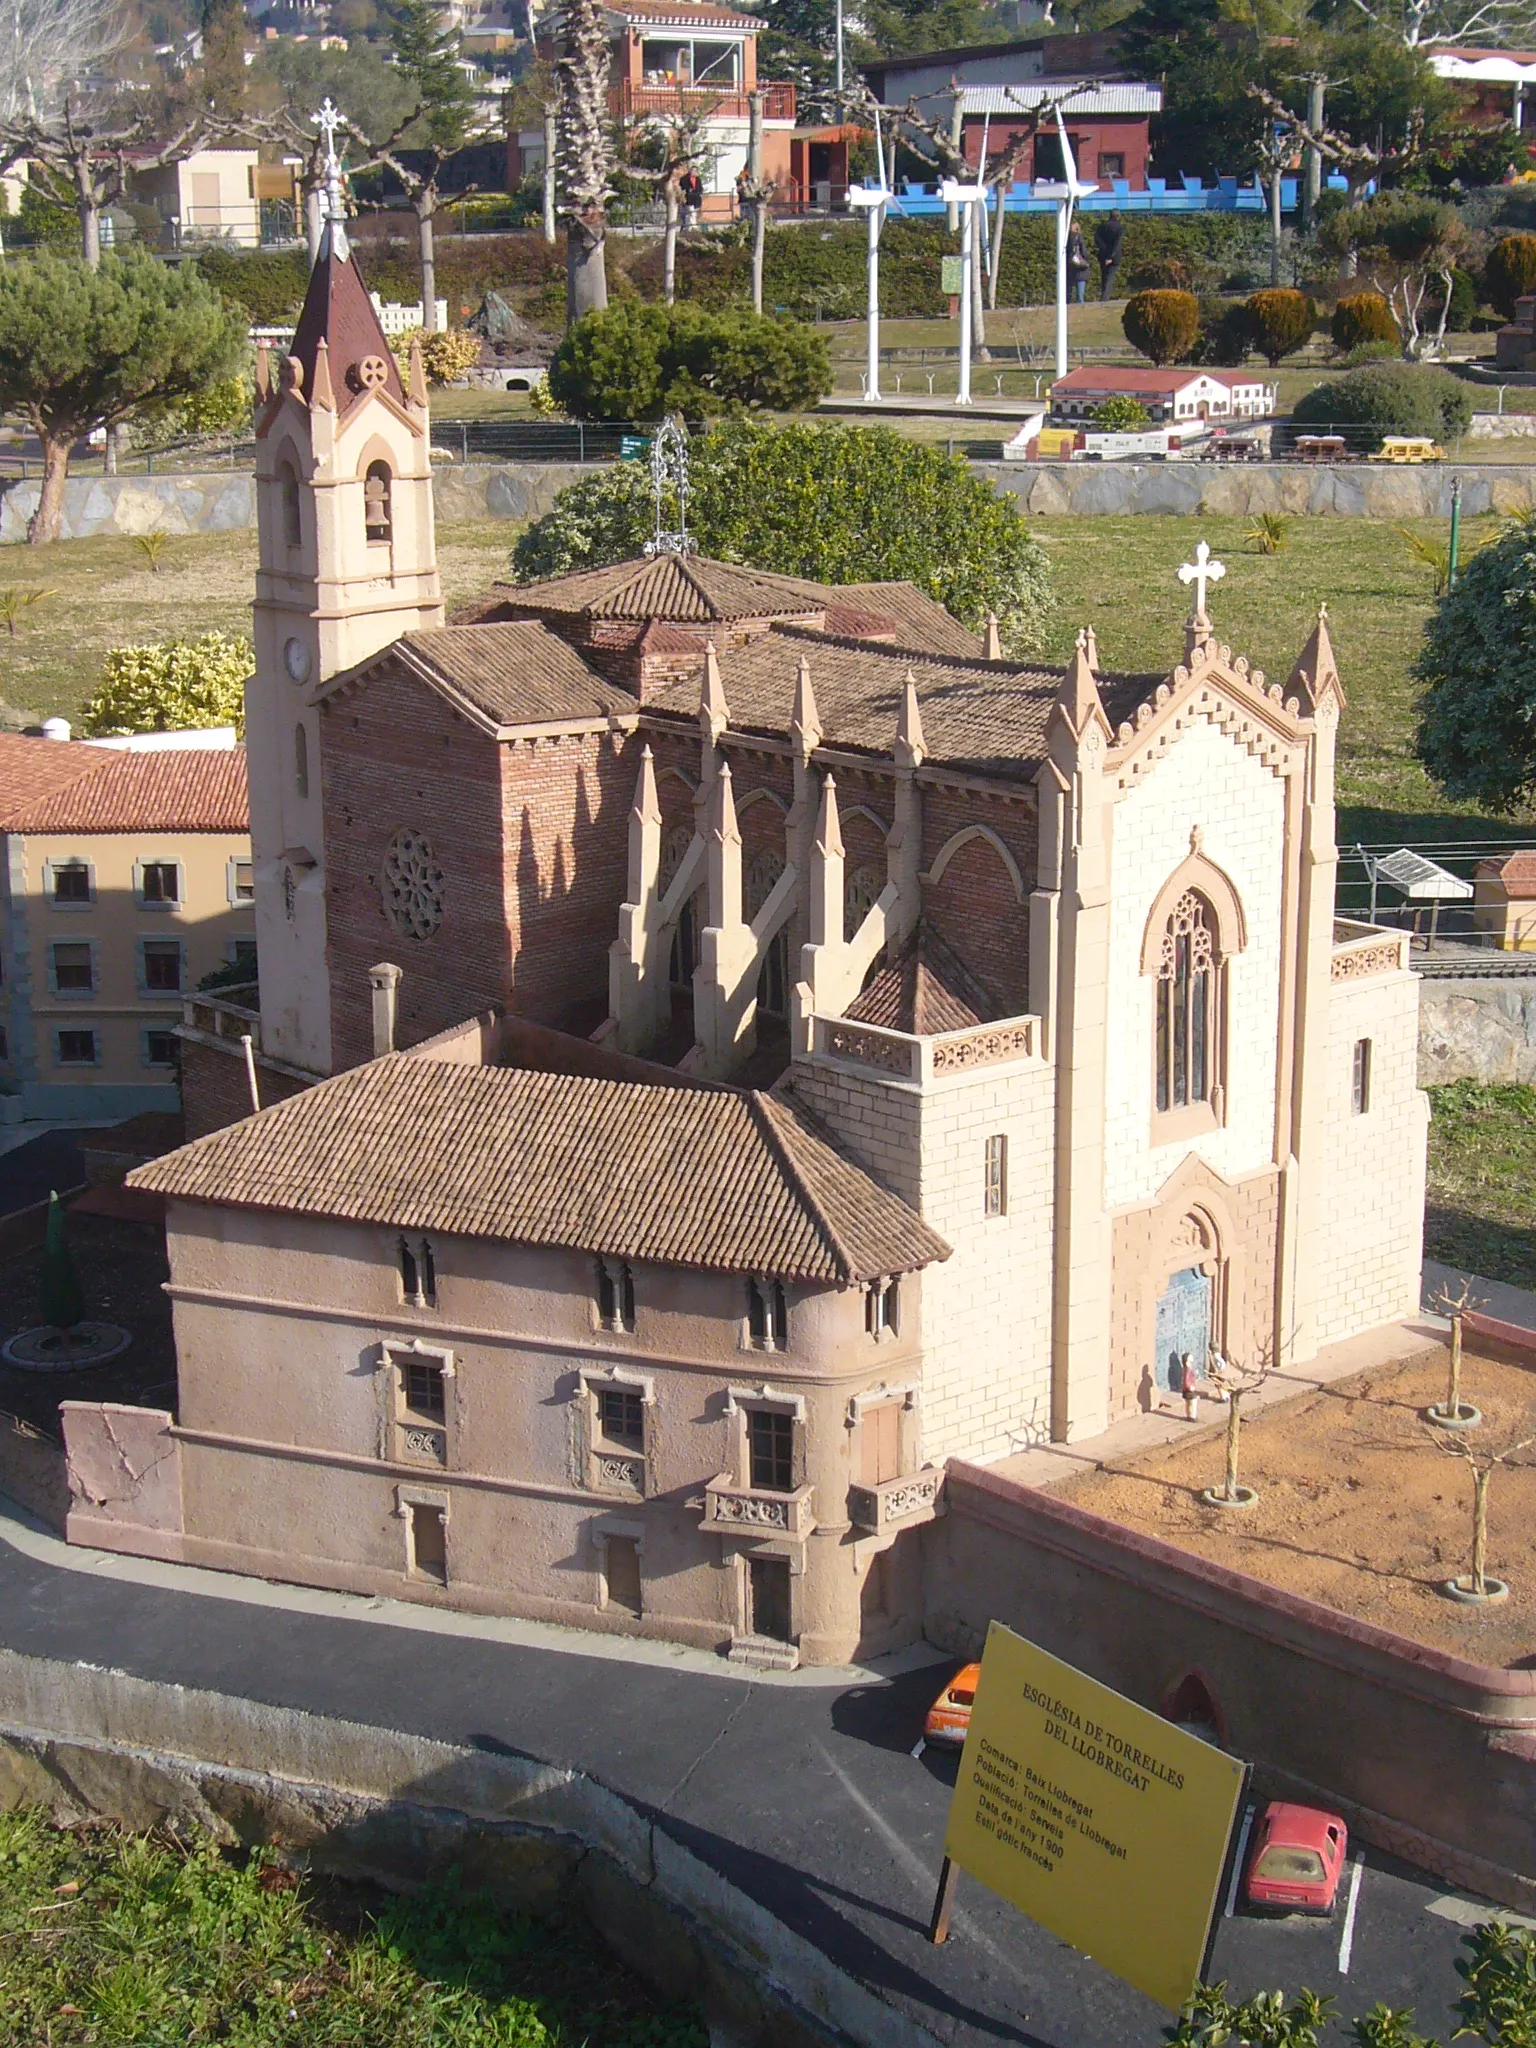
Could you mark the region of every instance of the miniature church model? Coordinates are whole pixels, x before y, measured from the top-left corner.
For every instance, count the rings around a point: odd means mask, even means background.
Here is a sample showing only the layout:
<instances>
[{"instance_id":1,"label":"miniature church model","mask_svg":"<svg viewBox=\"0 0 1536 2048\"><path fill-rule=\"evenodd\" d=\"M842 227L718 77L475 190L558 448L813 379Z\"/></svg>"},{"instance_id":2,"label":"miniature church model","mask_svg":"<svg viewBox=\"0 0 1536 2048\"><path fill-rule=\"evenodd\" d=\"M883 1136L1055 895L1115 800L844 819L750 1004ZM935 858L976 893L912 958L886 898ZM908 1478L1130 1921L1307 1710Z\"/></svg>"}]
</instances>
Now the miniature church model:
<instances>
[{"instance_id":1,"label":"miniature church model","mask_svg":"<svg viewBox=\"0 0 1536 2048\"><path fill-rule=\"evenodd\" d=\"M295 341L260 405L258 660L249 706L265 1107L138 1172L167 1198L180 1412L162 1422L176 1480L146 1530L78 1503L71 1531L83 1539L327 1586L673 1638L760 1662L836 1661L908 1640L918 1625L923 1529L941 1509L946 1460L998 1461L1044 1440L1079 1442L1174 1398L1186 1359L1305 1361L1417 1306L1426 1115L1414 1080L1417 996L1403 935L1336 919L1333 773L1342 691L1325 615L1281 684L1223 645L1210 618L1219 566L1197 549L1184 654L1171 673L1107 671L1086 629L1063 671L1008 654L995 621L974 634L907 582L832 587L701 558L663 525L648 555L490 594L444 625L434 556L425 395L418 366L399 378L334 206Z\"/></svg>"}]
</instances>

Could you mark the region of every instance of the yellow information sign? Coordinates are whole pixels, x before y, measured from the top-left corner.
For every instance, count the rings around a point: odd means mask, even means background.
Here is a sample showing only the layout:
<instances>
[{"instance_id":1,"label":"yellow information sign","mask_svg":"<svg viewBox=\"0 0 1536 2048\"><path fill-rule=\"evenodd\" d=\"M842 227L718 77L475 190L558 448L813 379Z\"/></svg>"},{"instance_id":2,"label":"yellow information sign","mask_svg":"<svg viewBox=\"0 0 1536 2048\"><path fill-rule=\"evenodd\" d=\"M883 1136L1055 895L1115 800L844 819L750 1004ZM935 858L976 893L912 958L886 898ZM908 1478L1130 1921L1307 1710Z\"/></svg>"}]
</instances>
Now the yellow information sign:
<instances>
[{"instance_id":1,"label":"yellow information sign","mask_svg":"<svg viewBox=\"0 0 1536 2048\"><path fill-rule=\"evenodd\" d=\"M1199 1979L1231 1834L1246 1780L1245 1765L992 1622L948 1821L945 1855L1049 1930L1168 2008L1180 2007Z\"/></svg>"}]
</instances>

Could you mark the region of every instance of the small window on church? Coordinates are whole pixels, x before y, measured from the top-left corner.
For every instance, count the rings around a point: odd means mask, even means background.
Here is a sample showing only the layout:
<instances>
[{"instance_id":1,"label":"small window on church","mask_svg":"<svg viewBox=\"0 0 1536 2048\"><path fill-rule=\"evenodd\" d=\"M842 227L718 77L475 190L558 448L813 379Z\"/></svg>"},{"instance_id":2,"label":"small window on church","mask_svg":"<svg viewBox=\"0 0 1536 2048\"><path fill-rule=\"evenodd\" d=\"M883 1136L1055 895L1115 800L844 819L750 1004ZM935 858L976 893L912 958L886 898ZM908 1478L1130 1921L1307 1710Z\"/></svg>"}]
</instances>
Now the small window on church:
<instances>
[{"instance_id":1,"label":"small window on church","mask_svg":"<svg viewBox=\"0 0 1536 2048\"><path fill-rule=\"evenodd\" d=\"M387 464L377 460L370 465L366 473L364 487L365 530L367 540L374 542L388 542L391 537L391 473Z\"/></svg>"},{"instance_id":2,"label":"small window on church","mask_svg":"<svg viewBox=\"0 0 1536 2048\"><path fill-rule=\"evenodd\" d=\"M1204 898L1190 890L1179 899L1168 919L1163 938L1156 996L1156 1105L1160 1113L1211 1101L1216 1080L1217 986L1219 959L1214 918Z\"/></svg>"},{"instance_id":3,"label":"small window on church","mask_svg":"<svg viewBox=\"0 0 1536 2048\"><path fill-rule=\"evenodd\" d=\"M748 1341L751 1348L775 1351L785 1350L787 1343L787 1303L784 1287L778 1283L760 1283L754 1279L747 1282L748 1309L747 1324Z\"/></svg>"},{"instance_id":4,"label":"small window on church","mask_svg":"<svg viewBox=\"0 0 1536 2048\"><path fill-rule=\"evenodd\" d=\"M285 459L278 467L284 544L290 548L298 548L302 542L301 497L299 478L293 464Z\"/></svg>"},{"instance_id":5,"label":"small window on church","mask_svg":"<svg viewBox=\"0 0 1536 2048\"><path fill-rule=\"evenodd\" d=\"M602 1327L611 1331L632 1332L635 1327L635 1295L632 1271L628 1261L598 1260L598 1298L599 1320Z\"/></svg>"},{"instance_id":6,"label":"small window on church","mask_svg":"<svg viewBox=\"0 0 1536 2048\"><path fill-rule=\"evenodd\" d=\"M1352 1080L1352 1112L1357 1115L1368 1114L1371 1104L1372 1055L1372 1039L1362 1038L1355 1042L1353 1057Z\"/></svg>"},{"instance_id":7,"label":"small window on church","mask_svg":"<svg viewBox=\"0 0 1536 2048\"><path fill-rule=\"evenodd\" d=\"M986 1140L984 1156L984 1217L995 1217L1005 1215L1007 1207L1007 1136L997 1133Z\"/></svg>"},{"instance_id":8,"label":"small window on church","mask_svg":"<svg viewBox=\"0 0 1536 2048\"><path fill-rule=\"evenodd\" d=\"M435 1260L430 1241L423 1237L401 1237L398 1243L398 1258L403 1300L416 1306L432 1306L436 1305Z\"/></svg>"}]
</instances>

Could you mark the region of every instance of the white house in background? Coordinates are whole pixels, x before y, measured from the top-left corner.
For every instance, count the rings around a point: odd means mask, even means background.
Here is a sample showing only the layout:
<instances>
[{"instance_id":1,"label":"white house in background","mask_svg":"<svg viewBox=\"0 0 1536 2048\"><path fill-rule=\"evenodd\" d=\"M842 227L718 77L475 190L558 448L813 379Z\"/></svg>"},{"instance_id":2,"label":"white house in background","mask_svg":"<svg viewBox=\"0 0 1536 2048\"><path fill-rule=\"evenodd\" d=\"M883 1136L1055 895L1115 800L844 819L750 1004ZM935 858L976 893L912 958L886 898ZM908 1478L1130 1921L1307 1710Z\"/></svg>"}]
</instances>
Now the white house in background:
<instances>
[{"instance_id":1,"label":"white house in background","mask_svg":"<svg viewBox=\"0 0 1536 2048\"><path fill-rule=\"evenodd\" d=\"M258 151L253 148L213 148L200 150L177 162L157 167L132 166L132 196L154 207L166 225L173 245L196 241L223 241L251 249L260 246L260 197L258 190Z\"/></svg>"},{"instance_id":2,"label":"white house in background","mask_svg":"<svg viewBox=\"0 0 1536 2048\"><path fill-rule=\"evenodd\" d=\"M1219 370L1122 365L1090 365L1075 369L1053 383L1050 395L1051 418L1064 424L1090 421L1103 401L1116 396L1130 397L1142 405L1154 423L1264 417L1274 412L1278 402L1278 386L1261 375L1244 370Z\"/></svg>"}]
</instances>

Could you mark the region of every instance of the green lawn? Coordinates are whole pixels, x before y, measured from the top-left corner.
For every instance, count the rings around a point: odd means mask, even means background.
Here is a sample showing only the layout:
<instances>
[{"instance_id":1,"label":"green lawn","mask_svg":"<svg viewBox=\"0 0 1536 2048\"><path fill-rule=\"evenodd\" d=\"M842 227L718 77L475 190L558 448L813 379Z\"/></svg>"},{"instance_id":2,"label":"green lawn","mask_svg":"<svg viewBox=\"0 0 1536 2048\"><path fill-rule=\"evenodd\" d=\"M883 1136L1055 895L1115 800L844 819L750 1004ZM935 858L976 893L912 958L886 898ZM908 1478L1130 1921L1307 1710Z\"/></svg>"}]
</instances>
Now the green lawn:
<instances>
[{"instance_id":1,"label":"green lawn","mask_svg":"<svg viewBox=\"0 0 1536 2048\"><path fill-rule=\"evenodd\" d=\"M221 2040L258 2048L296 2042L351 2048L705 2048L705 2031L691 2011L662 2008L581 1923L537 1923L499 1911L486 1894L439 1890L396 1900L363 1888L300 1883L261 1853L233 1857L204 1842L128 1835L106 1826L63 1831L26 1810L0 1814L0 2040L32 2048L195 2048Z\"/></svg>"},{"instance_id":2,"label":"green lawn","mask_svg":"<svg viewBox=\"0 0 1536 2048\"><path fill-rule=\"evenodd\" d=\"M1536 1088L1518 1085L1487 1086L1461 1081L1429 1090L1432 1105L1425 1239L1425 1254L1484 1276L1536 1288Z\"/></svg>"}]
</instances>

